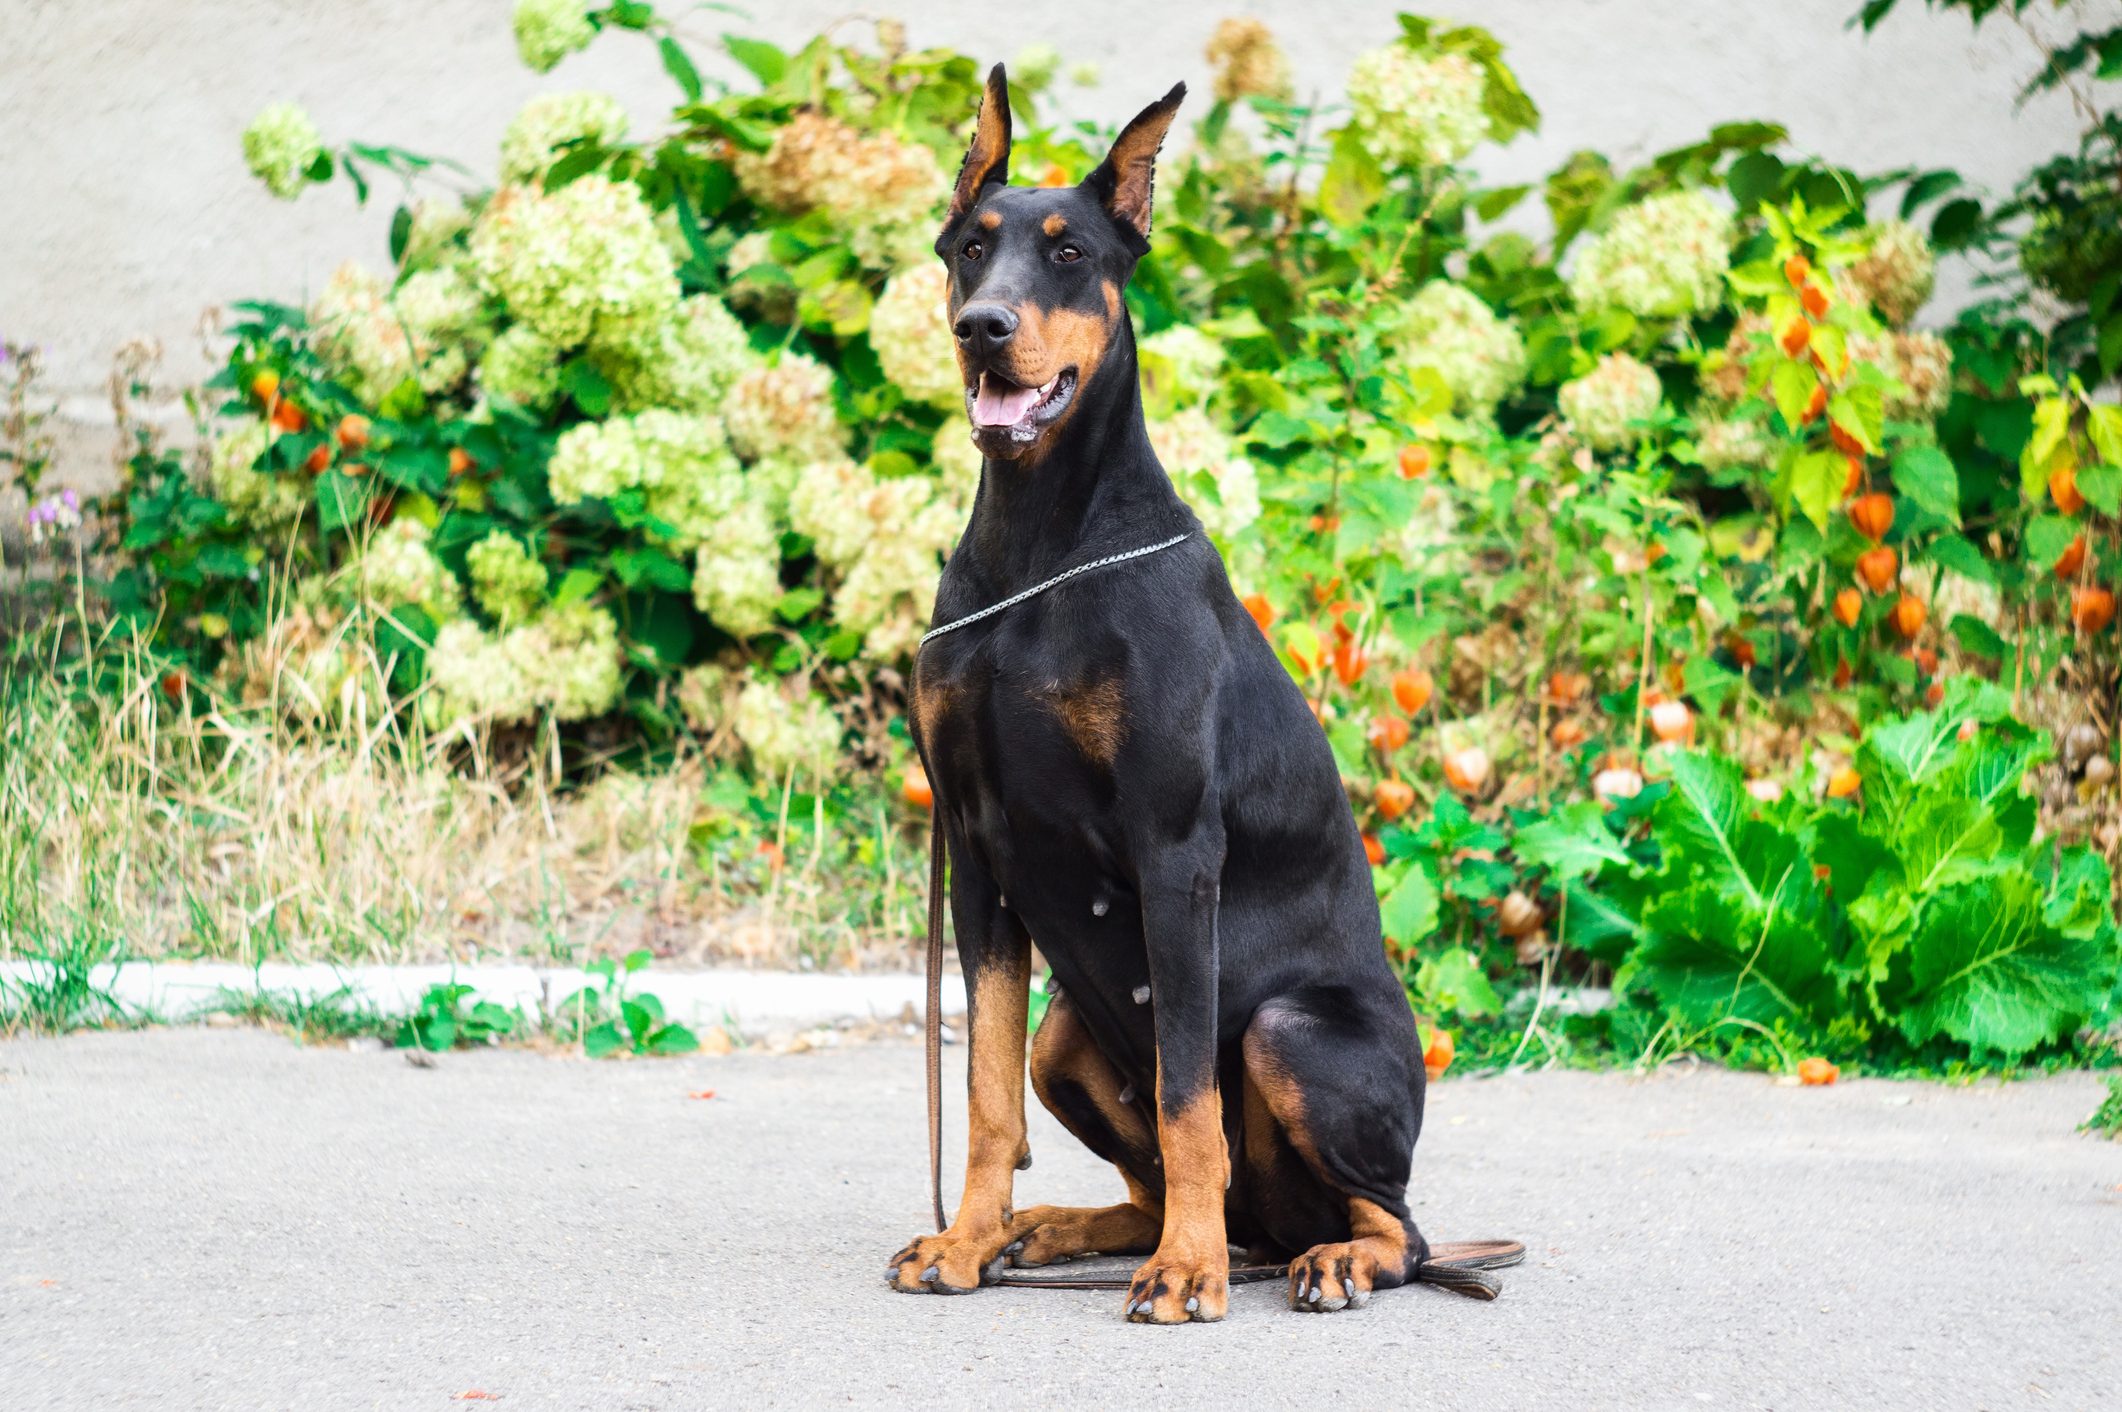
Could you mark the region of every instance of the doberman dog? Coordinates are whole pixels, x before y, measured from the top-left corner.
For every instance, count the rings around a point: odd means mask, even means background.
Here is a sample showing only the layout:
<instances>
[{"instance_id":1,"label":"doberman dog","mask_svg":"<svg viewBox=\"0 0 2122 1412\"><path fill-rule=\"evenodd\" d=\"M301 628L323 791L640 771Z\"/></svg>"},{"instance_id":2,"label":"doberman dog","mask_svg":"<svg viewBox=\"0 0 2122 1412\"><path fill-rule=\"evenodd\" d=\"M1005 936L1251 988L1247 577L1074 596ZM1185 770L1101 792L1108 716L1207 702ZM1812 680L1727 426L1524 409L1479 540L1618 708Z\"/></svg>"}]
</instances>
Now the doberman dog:
<instances>
[{"instance_id":1,"label":"doberman dog","mask_svg":"<svg viewBox=\"0 0 2122 1412\"><path fill-rule=\"evenodd\" d=\"M1002 1272L1088 1253L1147 1253L1126 1295L1126 1317L1151 1324L1218 1320L1226 1314L1231 1243L1288 1262L1291 1307L1339 1311L1416 1278L1428 1251L1404 1196L1425 1100L1417 1025L1385 953L1369 863L1330 748L1302 693L1230 586L1223 563L1150 448L1124 286L1149 246L1154 160L1185 92L1181 84L1126 125L1102 163L1076 188L1011 188L1007 76L994 68L936 248L949 269L949 307L982 473L969 523L941 578L933 621L949 624L1078 566L1185 534L1165 550L1089 572L922 646L909 711L951 866L948 896L969 1000L969 1142L963 1197L947 1230L916 1239L892 1258L891 1283L902 1292L968 1293ZM1128 1199L1105 1208L1013 1207L1013 1173L1029 1164L1024 1104L1031 946L1036 942L1058 986L1030 1048L1031 1087L1065 1128L1119 1171Z\"/></svg>"}]
</instances>

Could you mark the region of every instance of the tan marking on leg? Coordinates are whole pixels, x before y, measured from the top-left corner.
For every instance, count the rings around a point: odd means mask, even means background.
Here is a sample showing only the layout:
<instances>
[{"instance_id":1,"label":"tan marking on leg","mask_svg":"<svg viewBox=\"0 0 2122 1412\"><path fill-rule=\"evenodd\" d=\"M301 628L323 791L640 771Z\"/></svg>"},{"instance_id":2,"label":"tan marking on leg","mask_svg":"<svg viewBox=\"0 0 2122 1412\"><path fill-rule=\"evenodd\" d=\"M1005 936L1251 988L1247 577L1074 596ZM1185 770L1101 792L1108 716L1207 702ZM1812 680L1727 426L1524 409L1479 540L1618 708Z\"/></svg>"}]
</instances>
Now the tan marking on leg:
<instances>
[{"instance_id":1,"label":"tan marking on leg","mask_svg":"<svg viewBox=\"0 0 2122 1412\"><path fill-rule=\"evenodd\" d=\"M1154 1147L1154 1135L1139 1109L1118 1099L1125 1083L1063 995L1052 1002L1033 1041L1030 1066L1031 1082L1042 1103L1071 1131L1084 1138L1075 1126L1082 1119L1059 1102L1056 1085L1067 1081L1086 1097L1100 1119L1123 1144L1145 1153ZM1125 1254L1153 1249L1161 1232L1162 1199L1123 1168L1116 1167L1129 1193L1126 1203L1100 1208L1033 1207L1019 1213L1014 1230L1022 1246L1012 1257L1018 1265L1035 1266L1090 1253Z\"/></svg>"},{"instance_id":2,"label":"tan marking on leg","mask_svg":"<svg viewBox=\"0 0 2122 1412\"><path fill-rule=\"evenodd\" d=\"M1087 758L1110 769L1125 735L1125 708L1123 691L1118 678L1102 678L1075 689L1061 689L1041 692L1040 697L1058 716L1072 741Z\"/></svg>"},{"instance_id":3,"label":"tan marking on leg","mask_svg":"<svg viewBox=\"0 0 2122 1412\"><path fill-rule=\"evenodd\" d=\"M1043 231L1050 238L1059 237L1067 228L1067 223L1065 217L1058 213L1052 213L1047 216L1042 224Z\"/></svg>"},{"instance_id":4,"label":"tan marking on leg","mask_svg":"<svg viewBox=\"0 0 2122 1412\"><path fill-rule=\"evenodd\" d=\"M917 1239L893 1258L893 1285L903 1292L965 1292L978 1287L985 1272L1014 1238L1012 1201L1014 1173L1027 1152L1024 1099L1029 944L1014 957L998 960L974 981L970 1016L971 1063L968 1078L968 1150L963 1193L949 1230Z\"/></svg>"},{"instance_id":5,"label":"tan marking on leg","mask_svg":"<svg viewBox=\"0 0 2122 1412\"><path fill-rule=\"evenodd\" d=\"M1220 1320L1227 1310L1229 1258L1224 1202L1230 1172L1228 1147L1224 1137L1220 1094L1212 1087L1173 1112L1163 1103L1160 1065L1158 1109L1160 1146L1166 1185L1164 1221L1159 1246L1134 1276L1128 1295L1127 1318L1137 1322L1170 1323Z\"/></svg>"}]
</instances>

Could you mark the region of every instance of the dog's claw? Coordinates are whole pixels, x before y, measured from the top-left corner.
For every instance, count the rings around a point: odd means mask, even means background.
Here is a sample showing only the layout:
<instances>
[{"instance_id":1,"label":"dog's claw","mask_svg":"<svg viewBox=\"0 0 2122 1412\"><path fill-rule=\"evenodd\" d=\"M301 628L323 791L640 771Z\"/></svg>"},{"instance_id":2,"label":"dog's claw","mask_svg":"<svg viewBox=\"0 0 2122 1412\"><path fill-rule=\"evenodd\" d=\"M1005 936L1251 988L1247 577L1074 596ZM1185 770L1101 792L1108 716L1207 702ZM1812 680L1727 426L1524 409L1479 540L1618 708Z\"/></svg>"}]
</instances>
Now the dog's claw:
<instances>
[{"instance_id":1,"label":"dog's claw","mask_svg":"<svg viewBox=\"0 0 2122 1412\"><path fill-rule=\"evenodd\" d=\"M921 1283L930 1283L935 1281L939 1273L938 1266L932 1264L924 1269L919 1277Z\"/></svg>"}]
</instances>

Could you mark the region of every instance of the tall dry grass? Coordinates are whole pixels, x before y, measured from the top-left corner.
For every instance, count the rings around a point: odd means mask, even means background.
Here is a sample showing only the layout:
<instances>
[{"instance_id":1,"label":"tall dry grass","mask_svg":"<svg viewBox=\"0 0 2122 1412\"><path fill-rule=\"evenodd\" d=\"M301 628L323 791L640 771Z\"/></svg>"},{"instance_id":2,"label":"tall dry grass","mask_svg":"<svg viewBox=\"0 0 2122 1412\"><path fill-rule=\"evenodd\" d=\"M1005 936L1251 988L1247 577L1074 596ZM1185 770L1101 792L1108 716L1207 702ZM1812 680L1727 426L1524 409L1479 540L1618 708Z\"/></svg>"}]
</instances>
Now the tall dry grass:
<instances>
[{"instance_id":1,"label":"tall dry grass","mask_svg":"<svg viewBox=\"0 0 2122 1412\"><path fill-rule=\"evenodd\" d=\"M645 946L674 961L826 966L906 964L919 907L918 840L878 795L873 808L791 809L812 782L789 778L780 797L733 808L734 781L695 749L683 747L653 768L559 771L559 740L549 731L502 751L484 734L426 730L416 701L392 704L374 645L348 637L334 645L357 658L332 700L319 700L294 664L277 666L264 703L251 706L166 688L138 649L113 641L62 656L56 630L0 667L6 745L0 749L0 959L64 955L88 962L129 957L410 962L505 957L576 964L599 952Z\"/></svg>"}]
</instances>

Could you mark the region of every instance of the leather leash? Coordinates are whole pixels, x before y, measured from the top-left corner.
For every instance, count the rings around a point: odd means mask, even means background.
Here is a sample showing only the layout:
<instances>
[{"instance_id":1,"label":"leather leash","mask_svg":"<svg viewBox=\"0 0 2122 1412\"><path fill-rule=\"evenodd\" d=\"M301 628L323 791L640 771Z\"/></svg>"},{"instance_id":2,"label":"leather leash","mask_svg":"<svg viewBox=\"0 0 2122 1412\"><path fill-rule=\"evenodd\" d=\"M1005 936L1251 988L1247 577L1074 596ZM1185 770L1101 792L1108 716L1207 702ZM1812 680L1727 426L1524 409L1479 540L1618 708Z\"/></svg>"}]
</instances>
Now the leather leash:
<instances>
[{"instance_id":1,"label":"leather leash","mask_svg":"<svg viewBox=\"0 0 2122 1412\"><path fill-rule=\"evenodd\" d=\"M946 850L939 816L931 809L930 880L926 957L926 1083L932 1213L939 1234L948 1226L941 1195L941 1064L943 944L947 873ZM1501 1292L1501 1284L1485 1271L1517 1265L1524 1259L1525 1247L1517 1241L1492 1240L1436 1244L1417 1268L1413 1279L1483 1300L1494 1300ZM1012 1287L1075 1290L1130 1289L1132 1276L1046 1275L990 1266L993 1275L982 1282ZM1227 1277L1233 1285L1286 1278L1288 1264L1234 1266Z\"/></svg>"}]
</instances>

